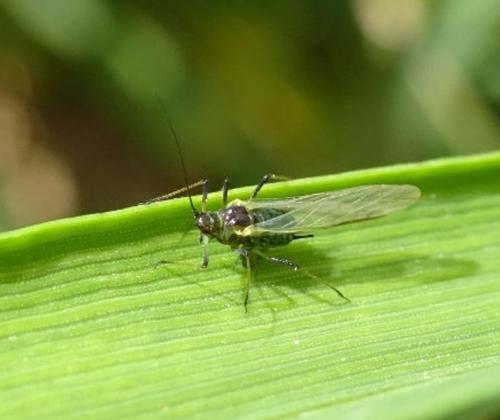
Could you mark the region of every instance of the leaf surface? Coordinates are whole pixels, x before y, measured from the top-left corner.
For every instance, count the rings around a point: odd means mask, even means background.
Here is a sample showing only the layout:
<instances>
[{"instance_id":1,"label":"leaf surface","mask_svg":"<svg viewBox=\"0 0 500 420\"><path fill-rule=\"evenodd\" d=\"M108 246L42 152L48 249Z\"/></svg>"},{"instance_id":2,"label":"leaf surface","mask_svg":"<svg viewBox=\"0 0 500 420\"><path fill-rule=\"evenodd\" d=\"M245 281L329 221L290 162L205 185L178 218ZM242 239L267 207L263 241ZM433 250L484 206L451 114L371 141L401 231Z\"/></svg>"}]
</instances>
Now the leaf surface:
<instances>
[{"instance_id":1,"label":"leaf surface","mask_svg":"<svg viewBox=\"0 0 500 420\"><path fill-rule=\"evenodd\" d=\"M211 242L209 267L206 271L185 264L200 264L201 252L186 198L111 212L51 222L0 235L0 415L4 418L81 418L167 417L257 418L307 415L326 418L429 418L471 413L499 413L500 389L500 153L441 160L265 185L261 197L282 197L302 195L373 183L415 184L422 190L422 199L410 209L379 219L337 227L269 253L290 259L339 288L353 303L346 304L330 290L299 273L260 262L251 292L248 315L242 310L244 272L230 248ZM232 190L230 198L247 198L253 187ZM178 262L154 269L154 264L162 258ZM208 200L215 210L220 204L219 193Z\"/></svg>"}]
</instances>

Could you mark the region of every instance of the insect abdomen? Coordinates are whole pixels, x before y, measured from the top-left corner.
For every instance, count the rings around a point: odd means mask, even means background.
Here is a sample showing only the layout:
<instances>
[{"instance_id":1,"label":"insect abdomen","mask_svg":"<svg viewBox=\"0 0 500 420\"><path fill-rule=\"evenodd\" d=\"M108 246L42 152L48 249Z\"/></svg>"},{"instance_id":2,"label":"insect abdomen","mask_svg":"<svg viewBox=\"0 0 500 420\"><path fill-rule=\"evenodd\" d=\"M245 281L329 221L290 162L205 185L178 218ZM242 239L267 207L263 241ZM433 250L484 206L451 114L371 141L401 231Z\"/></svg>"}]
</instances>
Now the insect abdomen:
<instances>
[{"instance_id":1,"label":"insect abdomen","mask_svg":"<svg viewBox=\"0 0 500 420\"><path fill-rule=\"evenodd\" d=\"M287 212L281 209L265 208L260 208L249 210L244 206L239 204L235 204L229 206L221 212L220 216L224 227L220 235L213 235L222 243L230 245L234 248L243 247L248 249L255 248L261 248L279 246L288 244L295 238L293 233L256 232L245 235L241 235L238 231L242 232L242 228L247 228L252 225L283 215ZM289 220L293 221L292 216Z\"/></svg>"},{"instance_id":2,"label":"insect abdomen","mask_svg":"<svg viewBox=\"0 0 500 420\"><path fill-rule=\"evenodd\" d=\"M289 243L294 239L294 235L286 233L274 234L267 233L253 236L249 235L250 236L241 237L240 241L243 242L242 245L247 248L251 248L280 246L285 245Z\"/></svg>"},{"instance_id":3,"label":"insect abdomen","mask_svg":"<svg viewBox=\"0 0 500 420\"><path fill-rule=\"evenodd\" d=\"M269 247L286 245L294 239L294 235L290 233L271 233L262 233L254 236L250 235L244 238L246 247ZM253 219L255 224L281 216L287 212L281 209L265 208L258 208L253 210L252 211ZM290 215L291 222L293 220Z\"/></svg>"},{"instance_id":4,"label":"insect abdomen","mask_svg":"<svg viewBox=\"0 0 500 420\"><path fill-rule=\"evenodd\" d=\"M286 211L278 209L268 208L258 208L252 210L253 217L254 219L254 223L258 223L263 222L267 220L281 216L286 213Z\"/></svg>"}]
</instances>

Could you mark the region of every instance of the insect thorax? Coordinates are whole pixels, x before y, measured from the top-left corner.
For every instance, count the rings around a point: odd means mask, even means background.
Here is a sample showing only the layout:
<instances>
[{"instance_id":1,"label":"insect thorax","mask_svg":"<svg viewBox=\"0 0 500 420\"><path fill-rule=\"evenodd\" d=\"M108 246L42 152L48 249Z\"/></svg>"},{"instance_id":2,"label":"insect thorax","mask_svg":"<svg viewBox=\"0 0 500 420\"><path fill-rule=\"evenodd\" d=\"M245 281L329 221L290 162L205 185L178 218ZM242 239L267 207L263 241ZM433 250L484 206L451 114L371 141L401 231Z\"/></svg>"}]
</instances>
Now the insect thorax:
<instances>
[{"instance_id":1,"label":"insect thorax","mask_svg":"<svg viewBox=\"0 0 500 420\"><path fill-rule=\"evenodd\" d=\"M254 223L253 217L251 213L245 206L241 205L230 205L221 211L221 215L224 226L232 226L236 228L244 228Z\"/></svg>"},{"instance_id":2,"label":"insect thorax","mask_svg":"<svg viewBox=\"0 0 500 420\"><path fill-rule=\"evenodd\" d=\"M229 245L235 248L240 247L248 248L278 246L287 244L293 240L293 234L287 233L278 233L262 231L258 229L252 231L251 226L269 219L280 216L286 212L282 210L269 208L253 209L249 209L239 201L235 201L218 213L219 224L220 228L212 236L216 238L219 242Z\"/></svg>"}]
</instances>

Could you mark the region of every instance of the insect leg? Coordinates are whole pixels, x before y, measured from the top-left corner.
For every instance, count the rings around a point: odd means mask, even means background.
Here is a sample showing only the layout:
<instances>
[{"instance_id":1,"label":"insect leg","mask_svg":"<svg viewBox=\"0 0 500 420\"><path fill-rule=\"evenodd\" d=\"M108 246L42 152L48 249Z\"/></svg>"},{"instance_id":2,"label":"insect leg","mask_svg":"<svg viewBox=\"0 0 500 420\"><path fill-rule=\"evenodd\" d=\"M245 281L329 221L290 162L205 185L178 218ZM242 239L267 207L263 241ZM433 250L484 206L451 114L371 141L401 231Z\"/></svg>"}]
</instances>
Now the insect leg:
<instances>
[{"instance_id":1,"label":"insect leg","mask_svg":"<svg viewBox=\"0 0 500 420\"><path fill-rule=\"evenodd\" d=\"M250 255L247 254L245 257L246 258L246 262L248 274L245 290L244 306L245 312L246 313L248 313L248 309L247 307L249 299L250 283L251 285L252 275L252 268L251 264Z\"/></svg>"},{"instance_id":2,"label":"insect leg","mask_svg":"<svg viewBox=\"0 0 500 420\"><path fill-rule=\"evenodd\" d=\"M272 181L277 181L290 179L287 177L281 176L273 174L266 174L256 186L250 197L250 199L251 199L255 198L261 189L267 182Z\"/></svg>"},{"instance_id":3,"label":"insect leg","mask_svg":"<svg viewBox=\"0 0 500 420\"><path fill-rule=\"evenodd\" d=\"M166 200L186 192L191 189L205 184L207 181L203 179L191 184L187 187L183 187L179 189L163 195L150 199L144 202L138 203L147 205L152 203Z\"/></svg>"},{"instance_id":4,"label":"insect leg","mask_svg":"<svg viewBox=\"0 0 500 420\"><path fill-rule=\"evenodd\" d=\"M200 234L200 242L203 246L203 257L202 261L201 268L207 268L208 266L209 259L208 252L208 246L209 238L208 236L201 233Z\"/></svg>"},{"instance_id":5,"label":"insect leg","mask_svg":"<svg viewBox=\"0 0 500 420\"><path fill-rule=\"evenodd\" d=\"M294 271L298 271L300 267L299 265L292 261L281 257L270 256L263 253L257 250L253 251L259 256L264 259L270 262L281 265L285 266L294 270Z\"/></svg>"},{"instance_id":6,"label":"insect leg","mask_svg":"<svg viewBox=\"0 0 500 420\"><path fill-rule=\"evenodd\" d=\"M206 206L208 195L208 180L204 180L203 184L202 193L201 211L204 212L206 212Z\"/></svg>"},{"instance_id":7,"label":"insect leg","mask_svg":"<svg viewBox=\"0 0 500 420\"><path fill-rule=\"evenodd\" d=\"M254 252L259 256L268 261L273 263L282 265L292 269L295 271L299 271L299 265L287 259L279 257L270 256L263 253L259 251L255 250ZM306 276L319 282L336 292L338 296L349 302L352 301L348 298L339 290L319 277L313 274L306 270L302 269L301 270Z\"/></svg>"},{"instance_id":8,"label":"insect leg","mask_svg":"<svg viewBox=\"0 0 500 420\"><path fill-rule=\"evenodd\" d=\"M187 266L204 269L208 267L208 242L209 238L202 234L200 234L199 240L203 247L203 259L201 265L194 264L181 261L169 260L161 260L157 262L154 266L155 269L162 265L170 264Z\"/></svg>"},{"instance_id":9,"label":"insect leg","mask_svg":"<svg viewBox=\"0 0 500 420\"><path fill-rule=\"evenodd\" d=\"M222 188L222 202L224 209L227 205L228 197L229 183L228 179L226 178L224 181Z\"/></svg>"},{"instance_id":10,"label":"insect leg","mask_svg":"<svg viewBox=\"0 0 500 420\"><path fill-rule=\"evenodd\" d=\"M252 274L253 274L252 270L253 266L252 261L252 256L249 250L242 248L235 250L239 255L242 261L243 266L247 269L248 275L247 280L245 284L245 290L244 305L245 313L248 313L248 307L250 286L252 279Z\"/></svg>"},{"instance_id":11,"label":"insect leg","mask_svg":"<svg viewBox=\"0 0 500 420\"><path fill-rule=\"evenodd\" d=\"M163 265L170 265L170 264L174 265L178 265L187 266L193 268L197 268L197 269L201 268L199 265L193 264L187 262L170 260L161 260L156 263L155 264L153 268L156 269L160 266Z\"/></svg>"}]
</instances>

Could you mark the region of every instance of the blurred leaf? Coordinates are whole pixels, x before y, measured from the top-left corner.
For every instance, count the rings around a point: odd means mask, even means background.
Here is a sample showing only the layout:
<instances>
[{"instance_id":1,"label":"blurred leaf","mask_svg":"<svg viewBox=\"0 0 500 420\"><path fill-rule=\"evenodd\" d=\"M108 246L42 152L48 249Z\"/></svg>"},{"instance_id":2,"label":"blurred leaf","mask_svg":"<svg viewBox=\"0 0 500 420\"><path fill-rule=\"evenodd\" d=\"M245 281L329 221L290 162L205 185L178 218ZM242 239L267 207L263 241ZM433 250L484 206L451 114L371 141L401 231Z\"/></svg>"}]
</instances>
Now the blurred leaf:
<instances>
[{"instance_id":1,"label":"blurred leaf","mask_svg":"<svg viewBox=\"0 0 500 420\"><path fill-rule=\"evenodd\" d=\"M106 50L109 46L110 37L113 33L114 23L111 13L102 1L96 0L74 0L70 2L63 0L42 0L34 2L29 0L7 0L3 2L3 6L15 19L22 28L38 42L53 52L71 58L83 57L88 54L96 54Z\"/></svg>"},{"instance_id":2,"label":"blurred leaf","mask_svg":"<svg viewBox=\"0 0 500 420\"><path fill-rule=\"evenodd\" d=\"M129 21L115 47L106 55L107 65L114 78L126 93L138 103L148 103L166 95L171 95L178 88L183 76L184 70L182 61L175 41L153 21L142 19Z\"/></svg>"},{"instance_id":3,"label":"blurred leaf","mask_svg":"<svg viewBox=\"0 0 500 420\"><path fill-rule=\"evenodd\" d=\"M403 75L405 86L411 93L411 100L418 103L417 113L423 113L426 121L419 121L412 109L401 107L397 112L399 117L396 123L406 131L412 132L406 140L400 137L394 144L402 150L419 146L423 149L442 151L437 154L464 154L491 151L497 149L500 136L500 127L497 116L492 104L494 85L498 83L498 68L500 8L495 0L485 0L474 2L461 0L454 2L444 2L430 21L430 28L410 54L403 68ZM434 133L427 145L422 141L425 124ZM479 28L470 36L464 36L464 30L471 27ZM408 123L418 129L419 133L409 129ZM413 135L417 140L411 139Z\"/></svg>"},{"instance_id":4,"label":"blurred leaf","mask_svg":"<svg viewBox=\"0 0 500 420\"><path fill-rule=\"evenodd\" d=\"M174 264L154 270L153 264L163 258L198 265L200 253L196 232L184 233L193 227L187 199L48 223L0 235L0 336L0 414L12 418L66 417L122 418L126 416L260 417L310 415L316 417L419 417L431 418L472 413L498 413L500 397L499 352L500 245L500 154L435 161L267 185L262 196L290 196L370 183L414 183L422 189L423 197L415 207L383 219L344 226L324 232L312 240L273 250L273 254L289 257L338 286L354 303L346 305L328 289L286 269L260 264L247 316L242 307L244 270L234 263L235 255L226 247L214 243L211 247L211 263L207 271ZM246 197L252 188L234 190L232 197ZM211 197L212 206L216 209L220 198Z\"/></svg>"}]
</instances>

